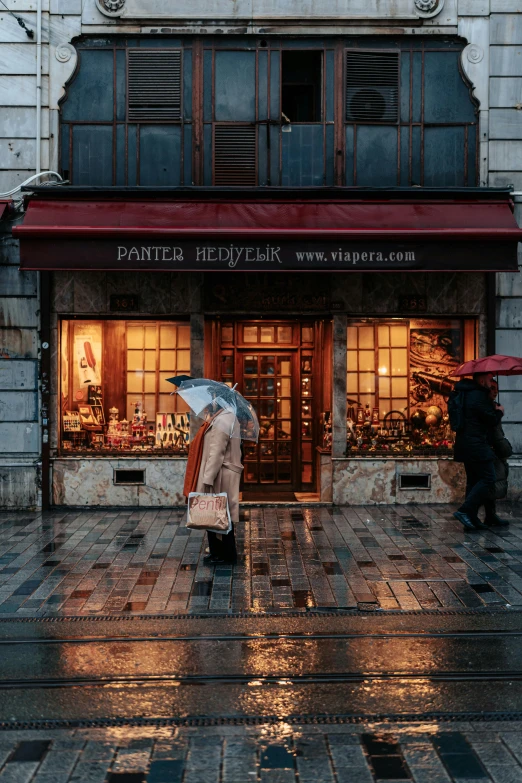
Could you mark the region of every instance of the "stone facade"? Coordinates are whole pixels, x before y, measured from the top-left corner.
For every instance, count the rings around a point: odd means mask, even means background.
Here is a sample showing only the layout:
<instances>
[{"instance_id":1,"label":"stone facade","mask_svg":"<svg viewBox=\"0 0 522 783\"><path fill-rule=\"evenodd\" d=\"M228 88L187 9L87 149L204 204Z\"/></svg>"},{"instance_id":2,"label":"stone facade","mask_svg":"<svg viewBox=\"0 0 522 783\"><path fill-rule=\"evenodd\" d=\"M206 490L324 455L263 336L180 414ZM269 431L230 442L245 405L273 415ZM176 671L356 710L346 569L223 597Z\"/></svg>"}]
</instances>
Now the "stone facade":
<instances>
[{"instance_id":1,"label":"stone facade","mask_svg":"<svg viewBox=\"0 0 522 783\"><path fill-rule=\"evenodd\" d=\"M80 36L191 34L265 35L457 35L469 42L462 54L462 67L480 104L481 185L514 185L515 191L522 192L522 6L515 0L401 0L388 4L378 0L328 0L320 6L295 0L203 1L198 7L198 18L191 18L193 3L175 4L164 0L19 0L12 9L33 36L4 8L0 8L0 194L16 186L35 173L37 112L37 26L41 12L41 118L40 153L41 169L58 170L59 136L59 102L78 62L74 42ZM13 214L0 224L0 439L2 443L0 505L7 507L34 507L40 505L40 461L42 430L38 392L40 307L38 274L18 272L18 249L10 234ZM193 371L201 374L203 350L203 312L213 312L212 302L202 298L200 280L193 276L158 275L148 279L142 308L149 313L184 313L191 316ZM438 275L418 274L409 276L409 289L414 285L429 297L429 312L478 314L481 325L481 352L485 353L485 276L472 274ZM55 348L58 313L102 314L107 311L109 294L116 283L120 294L122 281L109 274L63 273L54 291L51 348ZM342 312L389 313L391 276L351 274L347 279L332 275L328 294ZM522 285L520 273L496 275L496 352L522 355ZM501 379L502 402L506 405L505 430L517 453L522 454L522 384L518 378ZM333 500L347 499L343 487L352 462L339 459L333 470ZM432 481L451 490L439 499L453 499L457 483L449 479L442 461ZM75 482L85 465L62 460L55 471L70 475ZM522 484L520 460L512 460L512 490L518 497ZM384 467L382 497L389 497L399 462L394 470ZM334 427L340 428L334 441L335 456L342 458L342 411L337 411ZM129 293L143 286L137 273L124 276ZM56 494L57 502L83 505L83 497ZM140 503L154 505L160 495L140 491ZM52 410L56 409L55 363L52 372ZM522 222L522 195L516 195L516 216ZM363 462L356 472L362 476L369 468ZM107 504L117 503L112 492L106 495ZM56 423L50 428L51 446L56 432ZM325 485L330 481L327 467L323 466Z\"/></svg>"}]
</instances>

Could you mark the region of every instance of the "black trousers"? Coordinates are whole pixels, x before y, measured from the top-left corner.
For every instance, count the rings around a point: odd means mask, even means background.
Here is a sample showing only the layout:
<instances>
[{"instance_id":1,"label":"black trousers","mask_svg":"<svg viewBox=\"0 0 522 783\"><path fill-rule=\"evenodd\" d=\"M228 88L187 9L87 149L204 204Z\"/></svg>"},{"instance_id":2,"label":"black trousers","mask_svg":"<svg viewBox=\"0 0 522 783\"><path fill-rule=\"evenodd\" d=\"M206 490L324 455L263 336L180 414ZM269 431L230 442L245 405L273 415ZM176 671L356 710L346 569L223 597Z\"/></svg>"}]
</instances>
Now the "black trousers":
<instances>
[{"instance_id":1,"label":"black trousers","mask_svg":"<svg viewBox=\"0 0 522 783\"><path fill-rule=\"evenodd\" d=\"M212 557L225 560L232 563L236 562L237 556L234 528L233 523L231 532L225 535L221 535L220 539L216 533L208 531L208 537L210 553Z\"/></svg>"},{"instance_id":2,"label":"black trousers","mask_svg":"<svg viewBox=\"0 0 522 783\"><path fill-rule=\"evenodd\" d=\"M493 460L488 461L470 461L464 463L467 481L466 484L466 496L464 502L459 510L465 513L473 519L478 516L478 512L481 505L484 505L486 510L486 516L495 511L495 503L493 499L494 488L496 477Z\"/></svg>"}]
</instances>

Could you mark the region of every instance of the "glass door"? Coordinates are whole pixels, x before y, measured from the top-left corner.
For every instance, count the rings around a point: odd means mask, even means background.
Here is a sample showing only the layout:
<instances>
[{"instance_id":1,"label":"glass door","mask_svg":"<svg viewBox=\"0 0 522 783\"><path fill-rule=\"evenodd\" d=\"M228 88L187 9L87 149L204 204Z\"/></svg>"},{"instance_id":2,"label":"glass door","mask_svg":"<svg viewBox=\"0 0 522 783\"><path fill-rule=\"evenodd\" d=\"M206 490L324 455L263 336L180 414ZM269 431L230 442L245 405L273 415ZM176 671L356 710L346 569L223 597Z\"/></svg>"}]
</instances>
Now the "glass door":
<instances>
[{"instance_id":1,"label":"glass door","mask_svg":"<svg viewBox=\"0 0 522 783\"><path fill-rule=\"evenodd\" d=\"M281 354L260 352L252 353L240 353L243 394L252 404L258 414L260 425L260 438L258 444L244 442L245 471L244 476L245 488L254 485L286 485L289 490L294 488L293 467L296 463L296 439L293 424L293 412L292 389L294 374L295 354Z\"/></svg>"}]
</instances>

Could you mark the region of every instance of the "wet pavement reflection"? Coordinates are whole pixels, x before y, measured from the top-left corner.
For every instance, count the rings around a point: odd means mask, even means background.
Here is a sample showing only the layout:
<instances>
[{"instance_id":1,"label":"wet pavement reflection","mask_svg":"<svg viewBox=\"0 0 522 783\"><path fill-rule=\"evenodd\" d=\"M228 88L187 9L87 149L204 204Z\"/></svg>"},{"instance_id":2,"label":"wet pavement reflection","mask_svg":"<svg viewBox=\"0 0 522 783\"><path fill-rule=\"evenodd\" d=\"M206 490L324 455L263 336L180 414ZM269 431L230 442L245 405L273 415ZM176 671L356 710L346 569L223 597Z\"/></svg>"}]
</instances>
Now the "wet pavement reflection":
<instances>
[{"instance_id":1,"label":"wet pavement reflection","mask_svg":"<svg viewBox=\"0 0 522 783\"><path fill-rule=\"evenodd\" d=\"M242 611L255 612L339 608L375 608L385 610L457 609L496 606L522 606L522 509L507 507L503 513L511 525L475 534L466 533L452 516L453 507L433 506L313 507L243 507L237 533L240 554L238 566L211 568L203 564L204 542L203 534L185 530L183 510L125 511L56 511L44 514L0 514L0 615L97 614L139 614Z\"/></svg>"}]
</instances>

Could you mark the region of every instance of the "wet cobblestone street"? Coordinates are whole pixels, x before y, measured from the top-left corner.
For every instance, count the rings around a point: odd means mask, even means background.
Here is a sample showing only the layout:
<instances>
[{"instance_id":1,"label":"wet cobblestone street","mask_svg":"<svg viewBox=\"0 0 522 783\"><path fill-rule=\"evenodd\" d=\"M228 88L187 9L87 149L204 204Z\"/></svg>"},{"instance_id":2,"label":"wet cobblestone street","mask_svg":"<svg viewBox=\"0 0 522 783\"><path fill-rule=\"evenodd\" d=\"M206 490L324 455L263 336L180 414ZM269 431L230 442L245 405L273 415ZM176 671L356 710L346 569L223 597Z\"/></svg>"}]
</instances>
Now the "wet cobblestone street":
<instances>
[{"instance_id":1,"label":"wet cobblestone street","mask_svg":"<svg viewBox=\"0 0 522 783\"><path fill-rule=\"evenodd\" d=\"M446 783L481 780L485 783L519 783L522 779L522 723L437 725L433 723L395 724L346 725L323 727L268 725L260 727L136 728L122 728L4 732L0 736L0 780L21 783L217 783L363 783L406 780L415 783Z\"/></svg>"},{"instance_id":2,"label":"wet cobblestone street","mask_svg":"<svg viewBox=\"0 0 522 783\"><path fill-rule=\"evenodd\" d=\"M239 562L237 566L212 568L203 565L204 535L185 530L183 510L125 511L56 511L43 514L20 513L0 514L0 615L155 613L251 611L257 612L313 608L370 608L411 610L502 605L522 606L522 510L512 507L503 510L510 527L492 528L486 532L465 533L448 506L300 507L243 507L238 533Z\"/></svg>"}]
</instances>

